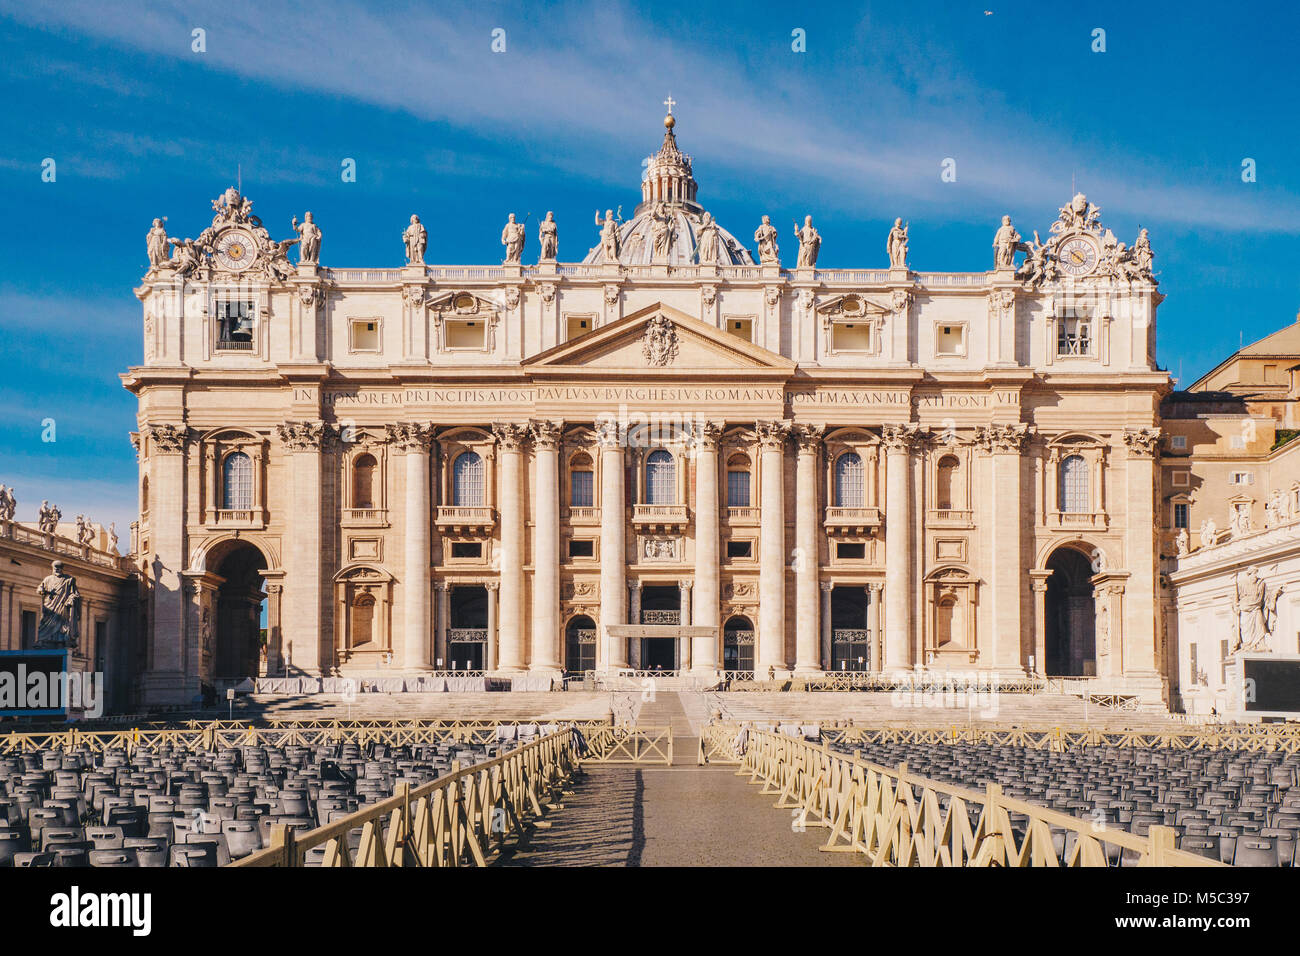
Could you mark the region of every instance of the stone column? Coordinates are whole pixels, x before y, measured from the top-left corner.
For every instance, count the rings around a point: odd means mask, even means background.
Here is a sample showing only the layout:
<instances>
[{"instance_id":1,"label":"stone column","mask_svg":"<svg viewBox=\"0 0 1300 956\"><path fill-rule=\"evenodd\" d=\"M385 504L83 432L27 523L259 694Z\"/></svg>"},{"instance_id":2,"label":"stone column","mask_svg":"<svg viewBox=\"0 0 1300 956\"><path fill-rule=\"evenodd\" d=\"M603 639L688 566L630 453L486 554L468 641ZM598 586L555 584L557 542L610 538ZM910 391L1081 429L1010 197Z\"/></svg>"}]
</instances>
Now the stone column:
<instances>
[{"instance_id":1,"label":"stone column","mask_svg":"<svg viewBox=\"0 0 1300 956\"><path fill-rule=\"evenodd\" d=\"M607 628L626 623L626 566L624 453L617 426L612 420L598 423L601 461L601 482L600 603L601 645L604 649L603 670L627 667L627 649L625 640L611 638Z\"/></svg>"},{"instance_id":2,"label":"stone column","mask_svg":"<svg viewBox=\"0 0 1300 956\"><path fill-rule=\"evenodd\" d=\"M994 625L991 640L991 663L1002 672L1023 670L1021 595L1023 583L1021 548L1021 528L1023 517L1020 473L1022 447L1031 430L1025 423L980 428L976 438L991 455L992 497L989 564L991 581L991 619ZM973 613L975 608L967 608L967 613Z\"/></svg>"},{"instance_id":3,"label":"stone column","mask_svg":"<svg viewBox=\"0 0 1300 956\"><path fill-rule=\"evenodd\" d=\"M692 608L691 591L693 584L692 579L686 579L679 582L680 604L680 615L679 620L681 626L691 626L692 622Z\"/></svg>"},{"instance_id":4,"label":"stone column","mask_svg":"<svg viewBox=\"0 0 1300 956\"><path fill-rule=\"evenodd\" d=\"M761 448L760 459L760 541L759 624L756 672L765 679L770 666L785 672L785 527L784 506L785 500L783 476L784 451L791 424L784 421L757 422L756 429Z\"/></svg>"},{"instance_id":5,"label":"stone column","mask_svg":"<svg viewBox=\"0 0 1300 956\"><path fill-rule=\"evenodd\" d=\"M626 623L638 625L641 623L641 586L639 580L626 581L628 603L627 606L629 619ZM628 666L634 669L641 669L641 638L633 638L629 648L623 640L618 641L627 655Z\"/></svg>"},{"instance_id":6,"label":"stone column","mask_svg":"<svg viewBox=\"0 0 1300 956\"><path fill-rule=\"evenodd\" d=\"M802 424L794 427L793 432L798 448L796 471L796 545L795 568L796 604L796 675L813 675L821 673L829 655L819 654L818 595L819 560L818 509L818 468L824 427Z\"/></svg>"},{"instance_id":7,"label":"stone column","mask_svg":"<svg viewBox=\"0 0 1300 956\"><path fill-rule=\"evenodd\" d=\"M422 670L430 668L430 632L432 613L430 520L431 516L429 467L432 426L414 423L404 423L389 430L395 448L404 454L405 464L404 547L403 552L403 650L401 659L403 668Z\"/></svg>"},{"instance_id":8,"label":"stone column","mask_svg":"<svg viewBox=\"0 0 1300 956\"><path fill-rule=\"evenodd\" d=\"M836 670L836 663L833 657L832 624L831 605L832 591L834 586L832 582L820 582L820 627L822 660L826 669L832 671Z\"/></svg>"},{"instance_id":9,"label":"stone column","mask_svg":"<svg viewBox=\"0 0 1300 956\"><path fill-rule=\"evenodd\" d=\"M498 670L510 672L523 670L525 665L524 630L524 527L523 448L528 436L528 426L512 423L496 423L492 428L499 444L500 482L498 493L498 508L500 516L500 599L499 622L500 630Z\"/></svg>"},{"instance_id":10,"label":"stone column","mask_svg":"<svg viewBox=\"0 0 1300 956\"><path fill-rule=\"evenodd\" d=\"M484 666L486 671L493 671L497 669L498 621L498 593L500 589L500 582L490 581L485 584L487 592L488 607L487 622L487 638L484 656Z\"/></svg>"},{"instance_id":11,"label":"stone column","mask_svg":"<svg viewBox=\"0 0 1300 956\"><path fill-rule=\"evenodd\" d=\"M1034 600L1034 673L1040 676L1045 676L1046 639L1046 609L1045 604L1049 578L1053 571L1029 571Z\"/></svg>"},{"instance_id":12,"label":"stone column","mask_svg":"<svg viewBox=\"0 0 1300 956\"><path fill-rule=\"evenodd\" d=\"M531 670L558 671L562 668L562 636L560 618L560 584L559 455L558 448L563 428L563 422L543 420L531 423L536 472L533 544L533 596Z\"/></svg>"},{"instance_id":13,"label":"stone column","mask_svg":"<svg viewBox=\"0 0 1300 956\"><path fill-rule=\"evenodd\" d=\"M693 620L697 626L713 628L712 638L698 641L692 649L692 668L710 674L716 669L719 658L720 596L719 505L719 473L718 442L722 432L722 424L715 422L701 423L696 435L695 544L694 609Z\"/></svg>"},{"instance_id":14,"label":"stone column","mask_svg":"<svg viewBox=\"0 0 1300 956\"><path fill-rule=\"evenodd\" d=\"M438 670L448 670L448 645L447 636L449 616L449 588L446 581L437 581L434 586L435 598L435 629L433 666Z\"/></svg>"},{"instance_id":15,"label":"stone column","mask_svg":"<svg viewBox=\"0 0 1300 956\"><path fill-rule=\"evenodd\" d=\"M267 676L279 676L285 672L285 663L283 655L282 622L282 614L281 610L283 585L277 581L266 585L267 597Z\"/></svg>"},{"instance_id":16,"label":"stone column","mask_svg":"<svg viewBox=\"0 0 1300 956\"><path fill-rule=\"evenodd\" d=\"M294 660L305 664L314 657L320 674L331 675L335 666L332 636L323 632L321 611L322 561L321 507L322 469L321 453L327 427L322 421L288 422L277 427L278 436L287 455L291 495L289 499L293 514L286 551L285 606L287 611L283 628L285 642L293 647Z\"/></svg>"},{"instance_id":17,"label":"stone column","mask_svg":"<svg viewBox=\"0 0 1300 956\"><path fill-rule=\"evenodd\" d=\"M1126 529L1125 546L1129 577L1126 584L1123 618L1114 613L1111 618L1111 631L1117 634L1112 651L1123 663L1123 676L1153 678L1159 677L1156 649L1157 616L1156 595L1157 578L1156 543L1155 457L1160 437L1159 428L1127 428L1123 434L1126 446L1124 520ZM1098 482L1098 501L1102 487Z\"/></svg>"},{"instance_id":18,"label":"stone column","mask_svg":"<svg viewBox=\"0 0 1300 956\"><path fill-rule=\"evenodd\" d=\"M881 632L882 622L881 618L882 604L883 584L877 583L869 584L868 626L870 631L871 665L871 671L877 673L882 672L884 651L883 636Z\"/></svg>"},{"instance_id":19,"label":"stone column","mask_svg":"<svg viewBox=\"0 0 1300 956\"><path fill-rule=\"evenodd\" d=\"M150 617L149 671L141 681L143 704L184 703L200 690L196 662L187 669L184 651L186 619L181 573L186 568L186 479L185 456L188 431L184 425L157 424L144 426L141 431L147 442L149 489L150 536L154 559L147 572L153 581L153 611Z\"/></svg>"},{"instance_id":20,"label":"stone column","mask_svg":"<svg viewBox=\"0 0 1300 956\"><path fill-rule=\"evenodd\" d=\"M885 658L883 667L911 669L912 625L911 470L911 449L916 440L917 425L884 425L882 436L886 451L886 515Z\"/></svg>"}]
</instances>

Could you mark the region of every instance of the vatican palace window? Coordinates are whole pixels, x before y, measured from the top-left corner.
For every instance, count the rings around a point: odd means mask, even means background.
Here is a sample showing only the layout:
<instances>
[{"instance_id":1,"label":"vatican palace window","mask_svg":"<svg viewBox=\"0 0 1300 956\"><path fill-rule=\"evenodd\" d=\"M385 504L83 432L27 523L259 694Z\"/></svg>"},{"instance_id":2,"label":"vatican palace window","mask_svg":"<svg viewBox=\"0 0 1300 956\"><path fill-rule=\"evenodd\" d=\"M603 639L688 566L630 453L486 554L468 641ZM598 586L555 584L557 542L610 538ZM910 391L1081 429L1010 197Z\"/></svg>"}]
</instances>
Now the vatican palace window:
<instances>
[{"instance_id":1,"label":"vatican palace window","mask_svg":"<svg viewBox=\"0 0 1300 956\"><path fill-rule=\"evenodd\" d=\"M727 484L727 505L731 508L746 508L751 506L749 460L744 455L735 455L728 461Z\"/></svg>"},{"instance_id":2,"label":"vatican palace window","mask_svg":"<svg viewBox=\"0 0 1300 956\"><path fill-rule=\"evenodd\" d=\"M840 456L835 462L834 507L860 508L864 506L864 476L862 459L857 453L849 452Z\"/></svg>"},{"instance_id":3,"label":"vatican palace window","mask_svg":"<svg viewBox=\"0 0 1300 956\"><path fill-rule=\"evenodd\" d=\"M1075 316L1067 316L1057 319L1058 327L1057 354L1061 356L1086 356L1091 355L1091 336L1090 323L1088 319Z\"/></svg>"},{"instance_id":4,"label":"vatican palace window","mask_svg":"<svg viewBox=\"0 0 1300 956\"><path fill-rule=\"evenodd\" d=\"M576 507L587 508L594 507L594 473L592 469L591 460L586 454L576 455L571 464L570 481L570 507Z\"/></svg>"},{"instance_id":5,"label":"vatican palace window","mask_svg":"<svg viewBox=\"0 0 1300 956\"><path fill-rule=\"evenodd\" d=\"M1086 513L1090 511L1088 475L1088 466L1085 459L1078 455L1072 455L1060 461L1059 484L1059 510L1064 513Z\"/></svg>"},{"instance_id":6,"label":"vatican palace window","mask_svg":"<svg viewBox=\"0 0 1300 956\"><path fill-rule=\"evenodd\" d=\"M241 452L234 452L227 456L223 463L222 476L222 510L249 510L252 506L252 462L248 455Z\"/></svg>"},{"instance_id":7,"label":"vatican palace window","mask_svg":"<svg viewBox=\"0 0 1300 956\"><path fill-rule=\"evenodd\" d=\"M675 464L671 453L661 449L651 453L646 460L646 503L654 505L666 505L675 503L676 493L676 485Z\"/></svg>"},{"instance_id":8,"label":"vatican palace window","mask_svg":"<svg viewBox=\"0 0 1300 956\"><path fill-rule=\"evenodd\" d=\"M453 465L453 505L464 507L482 507L484 502L484 470L482 458L476 452L466 451L456 458Z\"/></svg>"},{"instance_id":9,"label":"vatican palace window","mask_svg":"<svg viewBox=\"0 0 1300 956\"><path fill-rule=\"evenodd\" d=\"M218 326L217 348L224 350L253 350L253 328L256 303L249 300L223 300L217 301L216 310Z\"/></svg>"}]
</instances>

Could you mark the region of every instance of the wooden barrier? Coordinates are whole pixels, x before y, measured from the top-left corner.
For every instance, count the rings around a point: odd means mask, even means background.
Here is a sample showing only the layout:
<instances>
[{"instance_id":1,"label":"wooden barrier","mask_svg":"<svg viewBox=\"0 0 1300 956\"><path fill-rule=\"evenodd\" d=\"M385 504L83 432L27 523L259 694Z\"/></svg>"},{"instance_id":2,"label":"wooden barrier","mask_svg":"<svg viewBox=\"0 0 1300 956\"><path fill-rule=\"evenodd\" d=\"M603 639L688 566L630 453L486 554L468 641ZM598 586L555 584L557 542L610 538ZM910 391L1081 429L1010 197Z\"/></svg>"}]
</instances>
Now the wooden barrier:
<instances>
[{"instance_id":1,"label":"wooden barrier","mask_svg":"<svg viewBox=\"0 0 1300 956\"><path fill-rule=\"evenodd\" d=\"M389 721L315 721L295 722L272 721L265 725L226 721L188 722L182 727L144 727L125 730L84 732L76 729L35 733L13 733L0 735L0 755L60 749L67 752L85 745L95 752L120 749L130 754L139 748L182 747L196 751L249 746L327 746L344 742L361 744L381 743L393 746L429 744L449 740L481 744L496 742L498 728L548 724L576 727L589 736L610 728L609 720L550 721L434 720Z\"/></svg>"},{"instance_id":2,"label":"wooden barrier","mask_svg":"<svg viewBox=\"0 0 1300 956\"><path fill-rule=\"evenodd\" d=\"M822 851L864 853L874 866L984 867L989 866L1106 866L1119 855L1139 866L1224 866L1220 862L1175 849L1172 829L1154 825L1146 838L1110 826L1102 826L1020 800L1006 798L997 784L990 784L983 793L934 781L908 772L905 764L893 770L796 738L765 731L749 731L739 773L762 785L762 793L778 795L774 807L791 811L797 827L822 827L829 831Z\"/></svg>"},{"instance_id":3,"label":"wooden barrier","mask_svg":"<svg viewBox=\"0 0 1300 956\"><path fill-rule=\"evenodd\" d=\"M311 849L324 846L322 867L450 867L465 865L483 866L511 840L517 845L524 843L532 828L550 826L544 812L562 806L554 801L576 767L572 733L567 728L488 761L462 769L455 764L449 774L414 789L402 783L393 797L300 835L281 824L273 828L271 846L231 864L235 867L301 867ZM348 833L360 826L361 838L355 854L348 849Z\"/></svg>"},{"instance_id":4,"label":"wooden barrier","mask_svg":"<svg viewBox=\"0 0 1300 956\"><path fill-rule=\"evenodd\" d=\"M656 764L671 765L673 758L673 736L669 727L637 727L604 728L586 736L590 753L582 758L583 762L614 764Z\"/></svg>"}]
</instances>

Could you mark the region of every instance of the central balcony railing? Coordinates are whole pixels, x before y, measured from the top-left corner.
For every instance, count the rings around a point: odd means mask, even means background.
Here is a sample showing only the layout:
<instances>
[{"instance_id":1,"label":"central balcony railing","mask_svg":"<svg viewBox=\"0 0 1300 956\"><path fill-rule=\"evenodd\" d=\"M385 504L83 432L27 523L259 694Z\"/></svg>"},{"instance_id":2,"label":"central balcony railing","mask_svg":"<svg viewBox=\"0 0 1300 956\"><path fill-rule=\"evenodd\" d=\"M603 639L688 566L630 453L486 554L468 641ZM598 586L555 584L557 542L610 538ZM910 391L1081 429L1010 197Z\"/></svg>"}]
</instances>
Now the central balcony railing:
<instances>
[{"instance_id":1,"label":"central balcony railing","mask_svg":"<svg viewBox=\"0 0 1300 956\"><path fill-rule=\"evenodd\" d=\"M684 527L688 521L688 510L685 504L634 504L632 522L639 527L654 527L667 529Z\"/></svg>"},{"instance_id":2,"label":"central balcony railing","mask_svg":"<svg viewBox=\"0 0 1300 956\"><path fill-rule=\"evenodd\" d=\"M387 524L387 509L371 508L344 508L343 513L344 522L351 525L368 526L381 526Z\"/></svg>"},{"instance_id":3,"label":"central balcony railing","mask_svg":"<svg viewBox=\"0 0 1300 956\"><path fill-rule=\"evenodd\" d=\"M495 512L491 507L475 506L439 506L437 510L436 523L440 529L449 529L459 532L488 532L495 526Z\"/></svg>"},{"instance_id":4,"label":"central balcony railing","mask_svg":"<svg viewBox=\"0 0 1300 956\"><path fill-rule=\"evenodd\" d=\"M828 533L859 534L878 529L882 521L879 508L855 507L826 507L824 525Z\"/></svg>"},{"instance_id":5,"label":"central balcony railing","mask_svg":"<svg viewBox=\"0 0 1300 956\"><path fill-rule=\"evenodd\" d=\"M641 624L646 625L680 625L681 610L641 610Z\"/></svg>"},{"instance_id":6,"label":"central balcony railing","mask_svg":"<svg viewBox=\"0 0 1300 956\"><path fill-rule=\"evenodd\" d=\"M448 643L485 643L488 638L488 632L486 628L448 628Z\"/></svg>"}]
</instances>

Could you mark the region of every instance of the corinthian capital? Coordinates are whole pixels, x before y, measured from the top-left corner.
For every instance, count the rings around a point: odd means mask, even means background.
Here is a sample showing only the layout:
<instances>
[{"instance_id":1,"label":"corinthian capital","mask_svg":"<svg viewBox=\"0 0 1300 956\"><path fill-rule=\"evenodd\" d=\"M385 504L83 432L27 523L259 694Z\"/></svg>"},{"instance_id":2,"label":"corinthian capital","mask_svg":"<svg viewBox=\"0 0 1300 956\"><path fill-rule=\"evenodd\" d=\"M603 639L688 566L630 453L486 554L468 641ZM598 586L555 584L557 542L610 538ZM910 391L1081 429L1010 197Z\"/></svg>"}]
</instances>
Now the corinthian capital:
<instances>
[{"instance_id":1,"label":"corinthian capital","mask_svg":"<svg viewBox=\"0 0 1300 956\"><path fill-rule=\"evenodd\" d=\"M388 440L401 452L414 452L428 449L432 441L433 429L430 424L413 423L408 422L387 425Z\"/></svg>"},{"instance_id":2,"label":"corinthian capital","mask_svg":"<svg viewBox=\"0 0 1300 956\"><path fill-rule=\"evenodd\" d=\"M529 425L522 423L493 423L492 431L498 442L503 449L513 451L521 449L528 439L530 432Z\"/></svg>"},{"instance_id":3,"label":"corinthian capital","mask_svg":"<svg viewBox=\"0 0 1300 956\"><path fill-rule=\"evenodd\" d=\"M536 448L553 449L557 447L562 435L564 425L563 421L546 420L531 420L530 427L532 439Z\"/></svg>"},{"instance_id":4,"label":"corinthian capital","mask_svg":"<svg viewBox=\"0 0 1300 956\"><path fill-rule=\"evenodd\" d=\"M142 432L147 438L152 449L162 454L178 454L183 453L188 434L188 429L185 425L162 424L149 424L142 427Z\"/></svg>"},{"instance_id":5,"label":"corinthian capital","mask_svg":"<svg viewBox=\"0 0 1300 956\"><path fill-rule=\"evenodd\" d=\"M825 433L825 426L803 423L793 425L792 434L801 452L815 452L820 449Z\"/></svg>"},{"instance_id":6,"label":"corinthian capital","mask_svg":"<svg viewBox=\"0 0 1300 956\"><path fill-rule=\"evenodd\" d=\"M782 420L760 421L756 423L755 431L760 446L766 449L777 448L782 448L791 431L792 423Z\"/></svg>"},{"instance_id":7,"label":"corinthian capital","mask_svg":"<svg viewBox=\"0 0 1300 956\"><path fill-rule=\"evenodd\" d=\"M291 422L276 425L277 436L286 449L291 452L299 452L313 450L319 451L326 440L327 432L326 423L319 421Z\"/></svg>"},{"instance_id":8,"label":"corinthian capital","mask_svg":"<svg viewBox=\"0 0 1300 956\"><path fill-rule=\"evenodd\" d=\"M926 433L917 423L899 423L882 425L882 441L888 453L902 451L909 452L920 443Z\"/></svg>"},{"instance_id":9,"label":"corinthian capital","mask_svg":"<svg viewBox=\"0 0 1300 956\"><path fill-rule=\"evenodd\" d=\"M1033 426L1024 423L984 426L976 429L976 442L986 451L994 453L1021 453L1027 440L1035 433Z\"/></svg>"},{"instance_id":10,"label":"corinthian capital","mask_svg":"<svg viewBox=\"0 0 1300 956\"><path fill-rule=\"evenodd\" d=\"M1161 434L1161 429L1153 427L1142 427L1140 428L1126 428L1123 435L1124 441L1130 456L1137 457L1153 457L1156 452Z\"/></svg>"}]
</instances>

